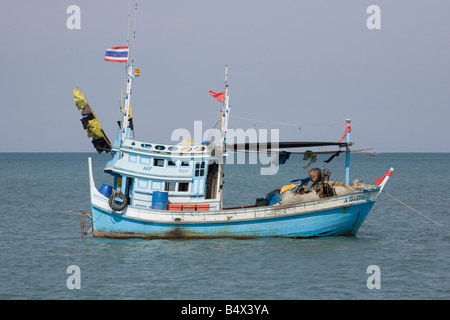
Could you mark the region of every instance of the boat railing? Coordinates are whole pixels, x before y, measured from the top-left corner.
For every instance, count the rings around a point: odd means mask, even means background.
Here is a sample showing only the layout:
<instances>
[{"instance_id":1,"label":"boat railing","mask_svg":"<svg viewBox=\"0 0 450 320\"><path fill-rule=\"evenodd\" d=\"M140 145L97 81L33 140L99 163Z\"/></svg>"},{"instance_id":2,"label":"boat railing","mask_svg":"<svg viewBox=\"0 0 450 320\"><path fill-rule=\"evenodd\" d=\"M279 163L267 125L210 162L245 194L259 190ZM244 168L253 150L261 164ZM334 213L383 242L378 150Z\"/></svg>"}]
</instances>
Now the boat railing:
<instances>
[{"instance_id":1,"label":"boat railing","mask_svg":"<svg viewBox=\"0 0 450 320\"><path fill-rule=\"evenodd\" d=\"M144 142L130 139L125 139L124 143L122 144L122 148L138 151L155 153L162 154L176 154L181 155L185 154L192 155L203 155L208 154L208 149L206 145L171 145L165 144Z\"/></svg>"}]
</instances>

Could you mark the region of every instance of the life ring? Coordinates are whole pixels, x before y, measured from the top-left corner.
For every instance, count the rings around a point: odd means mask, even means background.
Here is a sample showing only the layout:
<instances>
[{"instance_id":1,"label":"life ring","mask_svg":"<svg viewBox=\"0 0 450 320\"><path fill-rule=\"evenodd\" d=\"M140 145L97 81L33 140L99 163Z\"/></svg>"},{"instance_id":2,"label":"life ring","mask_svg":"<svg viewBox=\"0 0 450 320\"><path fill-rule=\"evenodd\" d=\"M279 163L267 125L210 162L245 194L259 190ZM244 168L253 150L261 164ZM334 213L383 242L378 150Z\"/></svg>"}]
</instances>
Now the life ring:
<instances>
[{"instance_id":1,"label":"life ring","mask_svg":"<svg viewBox=\"0 0 450 320\"><path fill-rule=\"evenodd\" d=\"M112 210L117 211L122 211L127 205L127 198L121 191L113 190L111 193L109 200L109 205ZM118 205L115 202L115 198L117 198L118 196L121 200L122 198L122 204Z\"/></svg>"}]
</instances>

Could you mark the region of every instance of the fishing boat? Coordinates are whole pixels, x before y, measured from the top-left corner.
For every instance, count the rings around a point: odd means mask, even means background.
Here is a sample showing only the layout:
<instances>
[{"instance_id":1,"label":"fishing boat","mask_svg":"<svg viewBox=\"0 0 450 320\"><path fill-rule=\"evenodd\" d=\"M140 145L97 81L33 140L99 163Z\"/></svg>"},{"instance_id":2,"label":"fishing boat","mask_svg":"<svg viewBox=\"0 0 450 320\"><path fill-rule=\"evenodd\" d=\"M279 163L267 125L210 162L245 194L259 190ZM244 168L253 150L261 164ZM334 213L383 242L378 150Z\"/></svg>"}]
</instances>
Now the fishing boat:
<instances>
[{"instance_id":1,"label":"fishing boat","mask_svg":"<svg viewBox=\"0 0 450 320\"><path fill-rule=\"evenodd\" d=\"M355 235L358 231L387 182L392 172L392 168L376 181L377 185L361 185L349 182L350 158L352 143L350 139L350 119L346 120L345 140L329 142L226 143L230 110L227 69L225 73L225 91L219 94L209 91L221 103L219 139L213 143L208 141L186 141L176 144L165 144L134 139L131 104L132 79L140 74L126 58L126 74L126 87L121 104L119 128L115 141L111 144L101 128L96 115L79 89L73 91L75 103L83 115L82 123L98 152L110 152L113 158L105 164L104 172L113 176L113 185L102 184L99 188L94 180L91 157L88 158L88 165L93 236L105 238L142 238L149 239L200 238L242 238L277 237L306 238L310 237ZM245 151L267 152L284 155L287 148L308 148L317 146L331 146L346 154L345 182L337 183L329 180L330 170L317 168L310 170L305 178L292 180L290 184L269 193L267 197L259 199L248 199L247 206L228 208L223 206L223 200L225 160L231 152ZM129 47L117 47L111 49L109 59L119 59Z\"/></svg>"},{"instance_id":2,"label":"fishing boat","mask_svg":"<svg viewBox=\"0 0 450 320\"><path fill-rule=\"evenodd\" d=\"M360 156L366 157L370 157L375 156L379 153L372 151L374 152L365 151L363 152L362 153L361 151Z\"/></svg>"}]
</instances>

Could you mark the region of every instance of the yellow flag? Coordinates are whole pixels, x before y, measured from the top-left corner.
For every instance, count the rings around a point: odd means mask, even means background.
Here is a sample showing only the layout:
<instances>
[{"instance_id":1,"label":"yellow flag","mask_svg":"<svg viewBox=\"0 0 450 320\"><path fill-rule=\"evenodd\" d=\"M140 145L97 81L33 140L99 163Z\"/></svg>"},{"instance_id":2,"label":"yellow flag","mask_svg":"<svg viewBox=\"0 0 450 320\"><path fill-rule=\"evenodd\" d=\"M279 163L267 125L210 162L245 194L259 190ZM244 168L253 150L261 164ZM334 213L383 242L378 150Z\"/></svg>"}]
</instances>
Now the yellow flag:
<instances>
[{"instance_id":1,"label":"yellow flag","mask_svg":"<svg viewBox=\"0 0 450 320\"><path fill-rule=\"evenodd\" d=\"M79 88L77 88L73 90L73 93L74 101L76 101L76 105L79 111L81 111L87 103L87 102L83 94Z\"/></svg>"},{"instance_id":2,"label":"yellow flag","mask_svg":"<svg viewBox=\"0 0 450 320\"><path fill-rule=\"evenodd\" d=\"M84 100L85 98L83 94L79 88L77 88L73 90L73 94L74 100L75 101L83 99Z\"/></svg>"},{"instance_id":3,"label":"yellow flag","mask_svg":"<svg viewBox=\"0 0 450 320\"><path fill-rule=\"evenodd\" d=\"M98 139L103 137L102 128L97 118L94 118L88 122L88 125L86 130L88 134L88 137L91 137L95 139Z\"/></svg>"}]
</instances>

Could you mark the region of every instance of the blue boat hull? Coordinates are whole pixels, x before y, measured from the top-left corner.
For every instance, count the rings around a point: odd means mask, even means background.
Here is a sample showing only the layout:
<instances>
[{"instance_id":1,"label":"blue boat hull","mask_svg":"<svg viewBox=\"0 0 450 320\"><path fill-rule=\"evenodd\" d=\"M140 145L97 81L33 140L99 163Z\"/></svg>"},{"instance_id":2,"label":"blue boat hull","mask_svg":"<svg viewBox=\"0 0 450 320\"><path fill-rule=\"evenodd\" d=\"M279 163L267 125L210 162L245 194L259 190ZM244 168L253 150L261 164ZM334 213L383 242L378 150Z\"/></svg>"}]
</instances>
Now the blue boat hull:
<instances>
[{"instance_id":1,"label":"blue boat hull","mask_svg":"<svg viewBox=\"0 0 450 320\"><path fill-rule=\"evenodd\" d=\"M107 212L93 206L92 210L93 224L93 237L130 238L145 238L149 239L168 238L227 238L285 237L300 238L305 238L325 236L342 236L355 235L368 214L375 201L367 202L321 211L278 217L228 222L175 223L165 223L136 220L117 213Z\"/></svg>"}]
</instances>

